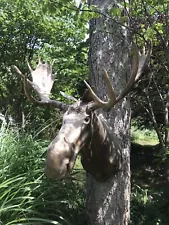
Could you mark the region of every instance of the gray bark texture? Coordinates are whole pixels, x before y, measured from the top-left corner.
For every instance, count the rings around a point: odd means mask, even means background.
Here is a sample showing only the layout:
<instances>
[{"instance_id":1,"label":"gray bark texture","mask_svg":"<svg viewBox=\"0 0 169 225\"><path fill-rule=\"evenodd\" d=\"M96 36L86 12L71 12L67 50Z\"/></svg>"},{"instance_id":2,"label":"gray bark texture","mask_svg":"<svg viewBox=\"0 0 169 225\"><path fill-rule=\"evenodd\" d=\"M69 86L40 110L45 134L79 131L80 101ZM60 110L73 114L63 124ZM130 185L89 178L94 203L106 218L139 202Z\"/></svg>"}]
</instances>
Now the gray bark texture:
<instances>
[{"instance_id":1,"label":"gray bark texture","mask_svg":"<svg viewBox=\"0 0 169 225\"><path fill-rule=\"evenodd\" d=\"M88 225L128 225L130 214L130 103L127 97L118 103L111 111L107 112L101 110L97 113L106 120L109 125L112 135L115 135L120 144L120 149L122 160L122 169L117 174L107 181L103 183L100 183L95 180L89 175L87 175L86 186L86 205L88 221ZM124 89L129 77L129 70L130 60L128 56L130 46L128 40L126 29L105 16L102 15L98 18L93 18L90 22L90 37L89 60L91 76L91 85L95 87L96 94L105 101L107 94L106 86L104 82L103 69L107 70L110 76L116 95L117 95ZM89 0L89 5L95 5L100 9L102 13L106 14L108 10L124 1L106 0Z\"/></svg>"}]
</instances>

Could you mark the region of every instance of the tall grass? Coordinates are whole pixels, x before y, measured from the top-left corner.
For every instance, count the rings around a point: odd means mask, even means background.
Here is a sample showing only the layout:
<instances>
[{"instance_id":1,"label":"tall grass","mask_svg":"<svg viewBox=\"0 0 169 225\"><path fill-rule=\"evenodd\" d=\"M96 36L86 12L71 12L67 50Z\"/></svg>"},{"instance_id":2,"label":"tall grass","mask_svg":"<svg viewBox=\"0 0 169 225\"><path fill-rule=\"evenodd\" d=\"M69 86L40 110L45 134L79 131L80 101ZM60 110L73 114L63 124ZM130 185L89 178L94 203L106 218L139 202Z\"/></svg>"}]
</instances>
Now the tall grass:
<instances>
[{"instance_id":1,"label":"tall grass","mask_svg":"<svg viewBox=\"0 0 169 225\"><path fill-rule=\"evenodd\" d=\"M144 129L140 129L136 126L131 126L131 138L132 142L137 142L135 143L146 145L146 144L151 145L155 145L159 143L158 138L156 132L154 130L150 130L145 128Z\"/></svg>"},{"instance_id":2,"label":"tall grass","mask_svg":"<svg viewBox=\"0 0 169 225\"><path fill-rule=\"evenodd\" d=\"M10 129L3 125L2 124L0 132L0 224L8 225L13 224L29 224L33 225L40 224L56 224L61 225L76 224L76 225L80 224L79 215L83 213L83 188L76 179L73 179L70 175L69 179L62 181L50 180L45 177L43 169L44 167L44 157L46 148L48 144L46 141L36 140L30 135L21 133L18 129L14 128ZM77 221L74 221L75 217Z\"/></svg>"}]
</instances>

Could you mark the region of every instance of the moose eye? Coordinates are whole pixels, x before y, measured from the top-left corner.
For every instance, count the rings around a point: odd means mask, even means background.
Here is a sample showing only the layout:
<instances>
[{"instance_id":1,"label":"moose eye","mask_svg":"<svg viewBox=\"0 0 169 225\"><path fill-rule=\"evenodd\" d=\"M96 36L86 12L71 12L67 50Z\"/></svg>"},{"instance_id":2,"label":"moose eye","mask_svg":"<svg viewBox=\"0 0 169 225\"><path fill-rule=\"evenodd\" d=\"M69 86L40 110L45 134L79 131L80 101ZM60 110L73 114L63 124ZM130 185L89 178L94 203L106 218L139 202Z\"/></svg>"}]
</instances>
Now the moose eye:
<instances>
[{"instance_id":1,"label":"moose eye","mask_svg":"<svg viewBox=\"0 0 169 225\"><path fill-rule=\"evenodd\" d=\"M90 116L88 116L84 119L84 123L87 124L90 122Z\"/></svg>"}]
</instances>

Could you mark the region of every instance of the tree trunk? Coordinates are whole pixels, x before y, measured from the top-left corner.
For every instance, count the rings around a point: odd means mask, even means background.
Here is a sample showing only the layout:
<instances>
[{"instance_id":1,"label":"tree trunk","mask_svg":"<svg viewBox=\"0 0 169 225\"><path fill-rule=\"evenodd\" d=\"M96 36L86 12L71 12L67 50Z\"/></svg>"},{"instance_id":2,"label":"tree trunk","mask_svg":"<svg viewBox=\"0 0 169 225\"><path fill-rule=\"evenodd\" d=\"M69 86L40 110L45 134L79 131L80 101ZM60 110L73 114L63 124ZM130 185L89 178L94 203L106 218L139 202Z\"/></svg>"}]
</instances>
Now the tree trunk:
<instances>
[{"instance_id":1,"label":"tree trunk","mask_svg":"<svg viewBox=\"0 0 169 225\"><path fill-rule=\"evenodd\" d=\"M167 148L168 150L169 144L169 89L168 87L167 93L165 107L165 148Z\"/></svg>"},{"instance_id":2,"label":"tree trunk","mask_svg":"<svg viewBox=\"0 0 169 225\"><path fill-rule=\"evenodd\" d=\"M130 104L129 100L125 98L119 103L109 112L99 111L99 116L103 116L107 121L112 129L112 131L117 137L120 143L122 162L122 169L113 177L103 184L96 181L89 175L87 175L86 188L87 188L86 199L86 205L88 220L88 225L127 225L129 221L130 211L130 135ZM103 15L107 13L110 8L115 7L115 2L119 3L124 1L102 0L89 0L89 5L93 5L97 6L102 14L99 18L93 18L90 22L90 37L89 60L91 75L91 83L96 89L97 95L103 99L106 99L107 91L105 87L103 74L104 74L103 68L107 70L112 81L116 94L119 94L124 87L128 79L130 61L128 56L129 48L127 33L125 28L114 22L110 19Z\"/></svg>"}]
</instances>

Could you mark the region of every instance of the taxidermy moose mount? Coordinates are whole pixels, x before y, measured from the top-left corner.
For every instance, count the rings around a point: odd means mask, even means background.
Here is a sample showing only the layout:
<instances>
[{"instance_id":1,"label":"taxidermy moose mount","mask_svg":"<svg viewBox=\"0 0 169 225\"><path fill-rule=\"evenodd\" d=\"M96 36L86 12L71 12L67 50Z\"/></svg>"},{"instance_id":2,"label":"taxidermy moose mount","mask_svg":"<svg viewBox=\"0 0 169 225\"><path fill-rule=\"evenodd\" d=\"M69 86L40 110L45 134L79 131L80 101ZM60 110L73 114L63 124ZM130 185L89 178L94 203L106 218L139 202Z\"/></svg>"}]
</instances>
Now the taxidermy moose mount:
<instances>
[{"instance_id":1,"label":"taxidermy moose mount","mask_svg":"<svg viewBox=\"0 0 169 225\"><path fill-rule=\"evenodd\" d=\"M83 166L87 173L91 174L97 181L105 181L118 171L121 167L121 157L119 151L119 144L114 134L110 130L108 124L94 111L100 108L109 110L117 103L127 95L133 86L138 80L151 54L151 45L150 43L146 55L144 50L141 55L135 47L132 67L131 76L123 91L116 97L113 87L112 87L108 73L104 70L105 81L108 91L108 101L106 102L102 101L94 92L87 82L85 82L88 89L80 100L70 105L65 104L59 101L50 99L51 90L54 82L54 78L52 74L52 66L47 62L43 64L39 57L39 62L35 70L33 70L27 60L28 67L32 76L32 82L15 66L14 67L17 73L23 77L24 83L24 90L27 97L31 102L41 105L51 105L65 112L63 116L63 120L61 128L57 135L49 146L47 151L45 171L48 177L59 179L63 178L71 172L75 163L78 153L81 153L81 161ZM32 87L39 99L37 99L30 95L28 89L28 85Z\"/></svg>"}]
</instances>

